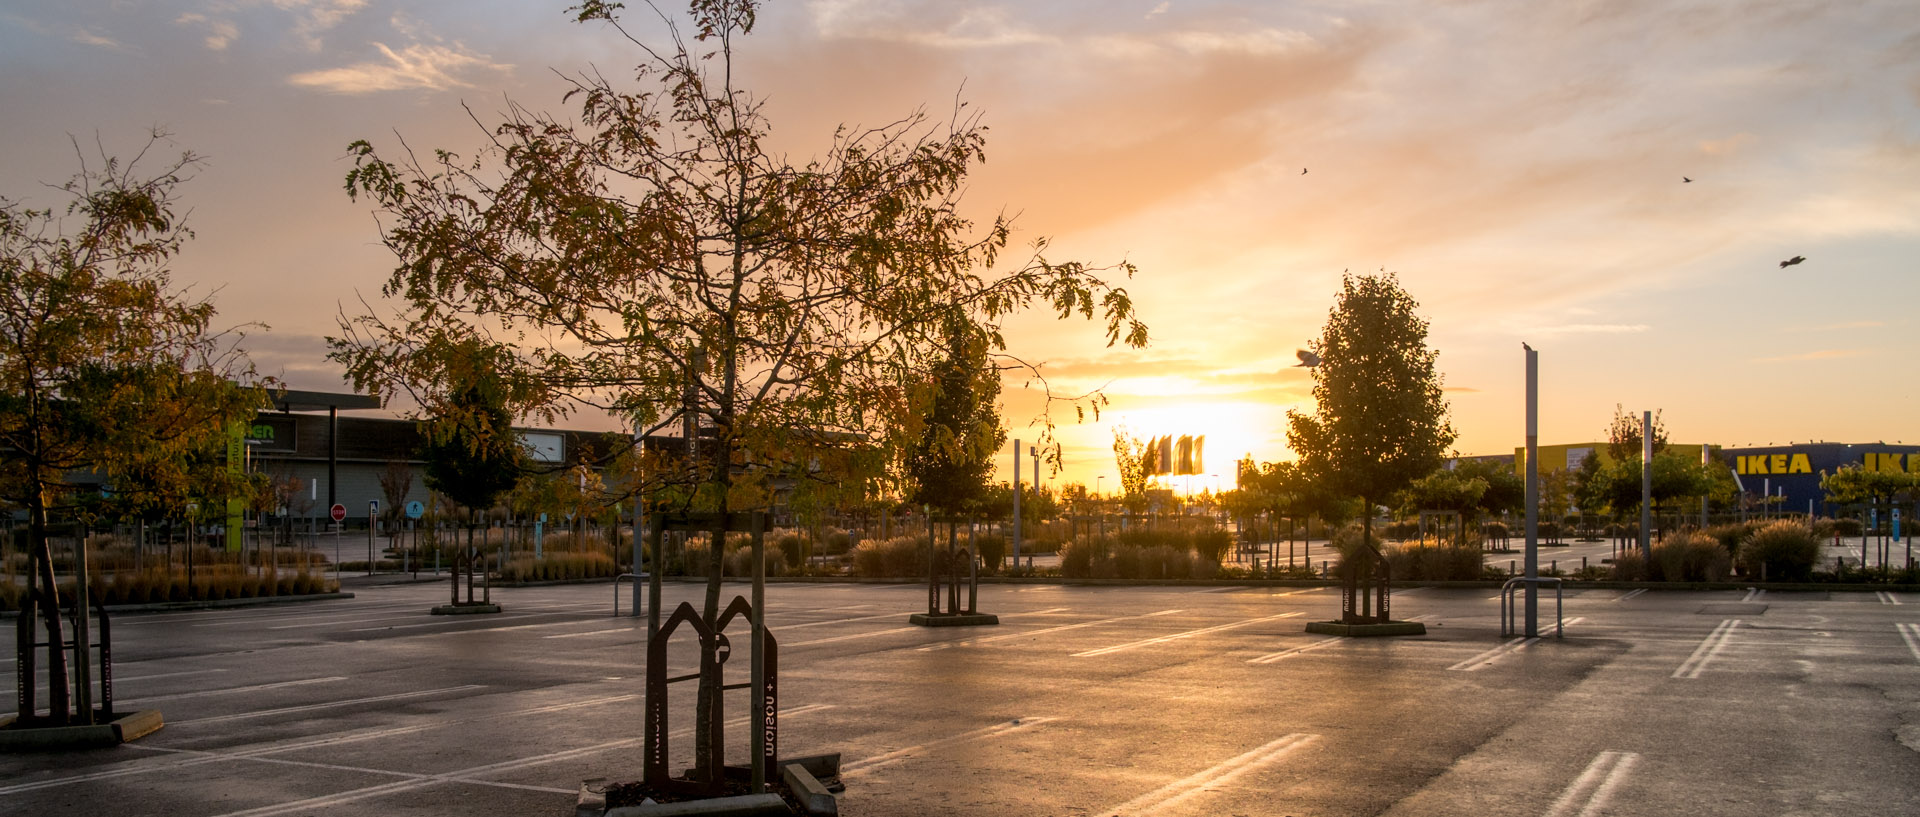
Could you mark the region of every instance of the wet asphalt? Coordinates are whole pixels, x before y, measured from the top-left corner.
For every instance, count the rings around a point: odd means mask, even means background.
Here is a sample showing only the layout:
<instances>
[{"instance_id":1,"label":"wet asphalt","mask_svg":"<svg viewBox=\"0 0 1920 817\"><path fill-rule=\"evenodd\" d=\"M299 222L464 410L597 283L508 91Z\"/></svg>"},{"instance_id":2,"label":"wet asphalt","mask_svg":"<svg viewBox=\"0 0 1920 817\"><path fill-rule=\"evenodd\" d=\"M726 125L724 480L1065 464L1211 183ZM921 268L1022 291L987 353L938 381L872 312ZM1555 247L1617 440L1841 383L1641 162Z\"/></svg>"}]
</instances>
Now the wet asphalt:
<instances>
[{"instance_id":1,"label":"wet asphalt","mask_svg":"<svg viewBox=\"0 0 1920 817\"><path fill-rule=\"evenodd\" d=\"M781 753L843 755L845 815L1330 815L1596 817L1600 815L1920 814L1920 593L1583 590L1566 595L1563 638L1503 639L1494 588L1412 589L1395 594L1395 615L1427 623L1426 636L1347 640L1304 633L1304 623L1336 614L1337 590L1304 588L982 585L978 609L1001 617L994 628L917 628L905 619L926 604L922 585L770 584L768 620L780 643ZM355 599L230 610L118 615L114 621L116 694L123 708L160 708L166 728L113 750L0 755L0 814L225 817L280 815L565 815L582 778L636 779L640 774L645 619L611 616L614 590L605 584L495 589L501 615L429 616L445 585L349 585ZM669 708L676 767L691 762L691 695L677 686ZM746 757L745 691L728 699L728 754ZM694 650L680 642L670 650L674 674L692 671ZM667 607L698 598L698 585L668 583ZM746 680L744 645L729 663L729 681ZM1541 629L1553 631L1549 597Z\"/></svg>"}]
</instances>

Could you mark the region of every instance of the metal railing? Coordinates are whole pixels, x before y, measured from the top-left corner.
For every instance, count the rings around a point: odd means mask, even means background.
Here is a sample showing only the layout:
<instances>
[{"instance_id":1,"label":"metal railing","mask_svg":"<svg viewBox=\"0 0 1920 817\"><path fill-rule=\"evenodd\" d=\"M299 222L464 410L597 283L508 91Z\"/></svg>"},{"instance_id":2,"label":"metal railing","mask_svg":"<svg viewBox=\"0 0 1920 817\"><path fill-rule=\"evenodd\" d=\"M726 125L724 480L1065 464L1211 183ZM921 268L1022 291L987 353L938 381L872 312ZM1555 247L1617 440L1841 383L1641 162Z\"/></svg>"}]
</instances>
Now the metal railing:
<instances>
[{"instance_id":1,"label":"metal railing","mask_svg":"<svg viewBox=\"0 0 1920 817\"><path fill-rule=\"evenodd\" d=\"M619 585L622 579L632 579L631 592L631 605L632 611L628 617L640 617L644 612L643 582L650 577L647 572L625 573L616 576L613 583L614 593L614 607L613 616L620 617L619 606L620 597L619 590Z\"/></svg>"},{"instance_id":2,"label":"metal railing","mask_svg":"<svg viewBox=\"0 0 1920 817\"><path fill-rule=\"evenodd\" d=\"M1551 583L1555 589L1555 638L1564 638L1564 629L1562 625L1563 591L1562 580L1558 577L1545 577L1529 578L1522 576L1509 579L1501 587L1501 637L1516 636L1517 617L1514 609L1517 591L1522 585Z\"/></svg>"}]
</instances>

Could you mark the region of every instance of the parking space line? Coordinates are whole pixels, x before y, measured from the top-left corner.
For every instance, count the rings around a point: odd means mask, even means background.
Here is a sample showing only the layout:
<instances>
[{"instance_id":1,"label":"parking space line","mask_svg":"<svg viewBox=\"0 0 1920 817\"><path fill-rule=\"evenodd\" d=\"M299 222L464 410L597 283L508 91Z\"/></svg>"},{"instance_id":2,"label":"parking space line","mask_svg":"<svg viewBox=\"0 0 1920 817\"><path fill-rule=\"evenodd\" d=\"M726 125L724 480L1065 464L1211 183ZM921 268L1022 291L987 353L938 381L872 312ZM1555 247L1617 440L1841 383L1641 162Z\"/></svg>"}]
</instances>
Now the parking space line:
<instances>
[{"instance_id":1,"label":"parking space line","mask_svg":"<svg viewBox=\"0 0 1920 817\"><path fill-rule=\"evenodd\" d=\"M1174 806L1201 793L1226 785L1248 772L1277 762L1295 750L1313 742L1318 736L1313 734L1292 733L1197 773L1173 782L1117 806L1101 810L1097 814L1124 817L1129 815L1148 814Z\"/></svg>"},{"instance_id":2,"label":"parking space line","mask_svg":"<svg viewBox=\"0 0 1920 817\"><path fill-rule=\"evenodd\" d=\"M973 740L986 740L1025 730L1042 724L1059 720L1058 717L1022 717L1020 718L921 744L846 763L841 768L841 777L860 774L902 761L927 750Z\"/></svg>"},{"instance_id":3,"label":"parking space line","mask_svg":"<svg viewBox=\"0 0 1920 817\"><path fill-rule=\"evenodd\" d=\"M574 633L568 633L542 636L543 639L559 639L601 635L611 633L634 633L639 631L632 627L613 628Z\"/></svg>"},{"instance_id":4,"label":"parking space line","mask_svg":"<svg viewBox=\"0 0 1920 817\"><path fill-rule=\"evenodd\" d=\"M1902 602L1889 591L1878 591L1877 595L1881 602L1886 605L1902 605Z\"/></svg>"},{"instance_id":5,"label":"parking space line","mask_svg":"<svg viewBox=\"0 0 1920 817\"><path fill-rule=\"evenodd\" d=\"M1541 635L1536 637L1521 637L1512 639L1496 647L1448 667L1448 671L1476 671L1486 668L1508 655L1524 650L1545 638L1552 637L1564 626L1571 626L1584 620L1584 616L1564 621L1562 625L1551 625L1541 630Z\"/></svg>"},{"instance_id":6,"label":"parking space line","mask_svg":"<svg viewBox=\"0 0 1920 817\"><path fill-rule=\"evenodd\" d=\"M1616 787L1624 780L1639 758L1637 753L1608 751L1600 753L1572 783L1560 795L1543 817L1590 817L1604 812Z\"/></svg>"},{"instance_id":7,"label":"parking space line","mask_svg":"<svg viewBox=\"0 0 1920 817\"><path fill-rule=\"evenodd\" d=\"M1723 621L1697 646L1695 650L1683 664L1673 672L1671 677L1682 679L1697 679L1711 660L1731 641L1731 635L1742 621L1729 619Z\"/></svg>"},{"instance_id":8,"label":"parking space line","mask_svg":"<svg viewBox=\"0 0 1920 817\"><path fill-rule=\"evenodd\" d=\"M202 756L175 763L120 768L79 774L68 777L0 787L0 795L122 777L169 771L180 768L281 753L377 739L478 722L495 722L502 718L545 713L643 698L641 694L623 694L530 708L480 717L454 719L387 728L361 730L286 743L258 745L236 751L220 753L207 752ZM126 748L162 751L176 751L144 744L129 744Z\"/></svg>"},{"instance_id":9,"label":"parking space line","mask_svg":"<svg viewBox=\"0 0 1920 817\"><path fill-rule=\"evenodd\" d=\"M222 814L217 817L263 817L291 813L312 813L336 806L408 790L446 783L464 782L485 784L489 781L476 779L480 775L517 770L602 752L644 744L645 737L630 737L531 757L499 762L416 779L403 780L284 803ZM830 708L830 705L809 705L779 712L782 719ZM734 728L746 725L748 717L729 719L724 726ZM670 732L670 737L684 737L693 734L692 726Z\"/></svg>"},{"instance_id":10,"label":"parking space line","mask_svg":"<svg viewBox=\"0 0 1920 817\"><path fill-rule=\"evenodd\" d=\"M1647 592L1647 588L1639 588L1627 592L1611 600L1615 602L1629 600Z\"/></svg>"},{"instance_id":11,"label":"parking space line","mask_svg":"<svg viewBox=\"0 0 1920 817\"><path fill-rule=\"evenodd\" d=\"M1134 616L1126 616L1052 627L1034 631L1011 633L989 637L930 645L918 648L919 651L931 651L958 646L965 646L1017 638L1037 636L1062 631L1141 618L1154 617L1183 612L1181 609L1170 609Z\"/></svg>"},{"instance_id":12,"label":"parking space line","mask_svg":"<svg viewBox=\"0 0 1920 817\"><path fill-rule=\"evenodd\" d=\"M1920 660L1920 624L1903 622L1896 625L1898 631L1916 660Z\"/></svg>"},{"instance_id":13,"label":"parking space line","mask_svg":"<svg viewBox=\"0 0 1920 817\"><path fill-rule=\"evenodd\" d=\"M1305 645L1249 659L1247 663L1262 664L1273 663L1283 659L1335 643L1344 640L1344 637L1335 636L1320 639Z\"/></svg>"},{"instance_id":14,"label":"parking space line","mask_svg":"<svg viewBox=\"0 0 1920 817\"><path fill-rule=\"evenodd\" d=\"M247 756L237 756L199 750L152 746L148 748L158 752L193 755L207 758L213 761L238 760L275 765L349 772L403 778L407 781L436 781L444 776L395 770L296 760L255 755ZM574 794L578 790L541 786L460 778L458 782L501 788L537 791L561 794Z\"/></svg>"},{"instance_id":15,"label":"parking space line","mask_svg":"<svg viewBox=\"0 0 1920 817\"><path fill-rule=\"evenodd\" d=\"M1163 636L1072 654L1072 657L1092 657L1111 654L1123 651L1226 630L1258 623L1303 615L1300 610L1286 613L1234 622Z\"/></svg>"},{"instance_id":16,"label":"parking space line","mask_svg":"<svg viewBox=\"0 0 1920 817\"><path fill-rule=\"evenodd\" d=\"M771 628L783 633L797 629L848 623L852 623L883 619L897 619L904 615L900 612L892 612L883 614L852 618L840 619L799 624L776 626Z\"/></svg>"},{"instance_id":17,"label":"parking space line","mask_svg":"<svg viewBox=\"0 0 1920 817\"><path fill-rule=\"evenodd\" d=\"M1749 602L1758 600L1765 596L1767 590L1760 588L1749 588L1746 594L1742 599L1743 602Z\"/></svg>"},{"instance_id":18,"label":"parking space line","mask_svg":"<svg viewBox=\"0 0 1920 817\"><path fill-rule=\"evenodd\" d=\"M413 698L445 693L459 692L484 688L484 685L469 684L458 686L346 700L231 714L169 722L169 726L177 727L193 724L220 722L310 711L330 708Z\"/></svg>"},{"instance_id":19,"label":"parking space line","mask_svg":"<svg viewBox=\"0 0 1920 817\"><path fill-rule=\"evenodd\" d=\"M440 616L439 620L407 625L397 625L382 627L373 627L348 630L347 632L361 632L395 630L447 625L457 623L468 623L473 620L471 616L456 616ZM554 615L551 613L528 613L524 614L503 616L489 619L493 621L510 620L547 615Z\"/></svg>"},{"instance_id":20,"label":"parking space line","mask_svg":"<svg viewBox=\"0 0 1920 817\"><path fill-rule=\"evenodd\" d=\"M228 688L199 690L181 693L116 700L115 704L140 704L226 694L252 692L322 683L331 683L349 680L344 676L333 676Z\"/></svg>"},{"instance_id":21,"label":"parking space line","mask_svg":"<svg viewBox=\"0 0 1920 817\"><path fill-rule=\"evenodd\" d=\"M926 629L918 626L911 626L902 628L893 628L884 630L838 636L781 645L786 648L790 648L842 641Z\"/></svg>"},{"instance_id":22,"label":"parking space line","mask_svg":"<svg viewBox=\"0 0 1920 817\"><path fill-rule=\"evenodd\" d=\"M120 677L113 678L116 685L130 682L175 677L228 672L228 669L213 668L163 673L142 676Z\"/></svg>"}]
</instances>

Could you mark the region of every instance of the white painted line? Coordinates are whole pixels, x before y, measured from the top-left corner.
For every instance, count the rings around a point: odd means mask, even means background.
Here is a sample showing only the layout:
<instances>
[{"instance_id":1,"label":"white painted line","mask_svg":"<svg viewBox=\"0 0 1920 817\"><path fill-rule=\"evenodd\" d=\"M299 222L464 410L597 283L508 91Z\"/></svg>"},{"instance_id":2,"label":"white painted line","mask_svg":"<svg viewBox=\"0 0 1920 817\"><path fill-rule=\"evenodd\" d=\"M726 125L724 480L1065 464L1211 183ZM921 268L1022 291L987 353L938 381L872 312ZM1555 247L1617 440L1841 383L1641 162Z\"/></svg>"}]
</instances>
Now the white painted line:
<instances>
[{"instance_id":1,"label":"white painted line","mask_svg":"<svg viewBox=\"0 0 1920 817\"><path fill-rule=\"evenodd\" d=\"M555 639L572 638L607 634L612 633L637 633L642 632L632 627L621 627L581 632L550 635L541 637L545 639Z\"/></svg>"},{"instance_id":2,"label":"white painted line","mask_svg":"<svg viewBox=\"0 0 1920 817\"><path fill-rule=\"evenodd\" d=\"M1336 636L1317 640L1305 645L1249 659L1247 663L1262 664L1273 663L1286 658L1323 647L1345 640L1341 637Z\"/></svg>"},{"instance_id":3,"label":"white painted line","mask_svg":"<svg viewBox=\"0 0 1920 817\"><path fill-rule=\"evenodd\" d=\"M214 761L241 760L272 765L323 769L333 771L342 771L404 778L408 781L418 782L422 781L437 782L445 776L382 769L258 756L235 756L205 751L153 746L144 747L158 752L191 755ZM577 790L512 783L465 779L459 779L459 782L492 787L546 792L561 794L574 794Z\"/></svg>"},{"instance_id":4,"label":"white painted line","mask_svg":"<svg viewBox=\"0 0 1920 817\"><path fill-rule=\"evenodd\" d=\"M919 651L931 651L953 647L993 642L1017 638L1031 637L1063 631L1104 624L1165 615L1184 612L1180 609L1170 609L1134 616L1126 616L1059 626L1033 631L1011 633L989 637L952 642L947 642L918 648Z\"/></svg>"},{"instance_id":5,"label":"white painted line","mask_svg":"<svg viewBox=\"0 0 1920 817\"><path fill-rule=\"evenodd\" d=\"M1684 663L1675 670L1671 677L1685 679L1695 679L1699 677L1708 663L1731 641L1732 631L1740 625L1740 620L1727 619L1721 622L1700 644Z\"/></svg>"},{"instance_id":6,"label":"white painted line","mask_svg":"<svg viewBox=\"0 0 1920 817\"><path fill-rule=\"evenodd\" d=\"M427 638L452 636L476 633L484 633L521 630L573 625L583 623L582 619L564 619L566 620L528 624L455 630L421 634L415 637ZM589 622L603 620L598 618L585 620Z\"/></svg>"},{"instance_id":7,"label":"white painted line","mask_svg":"<svg viewBox=\"0 0 1920 817\"><path fill-rule=\"evenodd\" d=\"M778 626L771 627L781 633L793 630L811 627L826 626L883 619L900 619L904 613L896 612L860 617Z\"/></svg>"},{"instance_id":8,"label":"white painted line","mask_svg":"<svg viewBox=\"0 0 1920 817\"><path fill-rule=\"evenodd\" d=\"M1616 602L1629 600L1647 592L1647 588L1638 588L1621 595L1612 600Z\"/></svg>"},{"instance_id":9,"label":"white painted line","mask_svg":"<svg viewBox=\"0 0 1920 817\"><path fill-rule=\"evenodd\" d=\"M1766 594L1766 589L1756 588L1749 588L1746 594L1742 599L1743 602L1751 602L1761 598Z\"/></svg>"},{"instance_id":10,"label":"white painted line","mask_svg":"<svg viewBox=\"0 0 1920 817\"><path fill-rule=\"evenodd\" d=\"M1898 631L1916 660L1920 660L1920 624L1910 623L1900 623L1896 625Z\"/></svg>"},{"instance_id":11,"label":"white painted line","mask_svg":"<svg viewBox=\"0 0 1920 817\"><path fill-rule=\"evenodd\" d=\"M107 779L168 771L180 768L301 750L378 739L483 721L494 722L501 718L543 713L643 698L641 694L624 694L525 709L481 717L455 719L388 728L363 730L293 742L262 745L227 753L213 753L176 763L130 767L125 766L111 770L87 773L57 779L0 787L0 795ZM143 744L127 744L131 748L176 751Z\"/></svg>"},{"instance_id":12,"label":"white painted line","mask_svg":"<svg viewBox=\"0 0 1920 817\"><path fill-rule=\"evenodd\" d=\"M202 690L164 695L135 698L115 701L116 704L138 704L227 694L252 692L322 683L331 683L349 680L344 676L334 676L228 688Z\"/></svg>"},{"instance_id":13,"label":"white painted line","mask_svg":"<svg viewBox=\"0 0 1920 817\"><path fill-rule=\"evenodd\" d=\"M842 641L926 629L918 626L909 626L911 627L898 628L839 636L781 645L784 648L790 648Z\"/></svg>"},{"instance_id":14,"label":"white painted line","mask_svg":"<svg viewBox=\"0 0 1920 817\"><path fill-rule=\"evenodd\" d=\"M1148 814L1173 807L1201 793L1225 786L1246 773L1275 763L1293 751L1314 741L1317 735L1294 732L1222 763L1142 795L1118 806L1101 810L1097 814L1123 817Z\"/></svg>"},{"instance_id":15,"label":"white painted line","mask_svg":"<svg viewBox=\"0 0 1920 817\"><path fill-rule=\"evenodd\" d=\"M1506 654L1520 650L1533 643L1537 643L1541 638L1526 638L1522 637L1510 639L1499 646L1481 653L1448 667L1448 671L1476 671L1495 662Z\"/></svg>"},{"instance_id":16,"label":"white painted line","mask_svg":"<svg viewBox=\"0 0 1920 817\"><path fill-rule=\"evenodd\" d=\"M1615 789L1627 776L1639 758L1636 753L1607 751L1599 754L1573 782L1560 795L1543 817L1590 817L1604 813Z\"/></svg>"},{"instance_id":17,"label":"white painted line","mask_svg":"<svg viewBox=\"0 0 1920 817\"><path fill-rule=\"evenodd\" d=\"M1304 612L1297 611L1235 622L1112 646L1073 654L1072 657L1092 657L1111 654L1136 648L1207 634L1278 619L1300 616Z\"/></svg>"},{"instance_id":18,"label":"white painted line","mask_svg":"<svg viewBox=\"0 0 1920 817\"><path fill-rule=\"evenodd\" d=\"M1877 595L1881 602L1886 605L1902 605L1902 602L1890 592L1886 591L1878 591Z\"/></svg>"},{"instance_id":19,"label":"white painted line","mask_svg":"<svg viewBox=\"0 0 1920 817\"><path fill-rule=\"evenodd\" d=\"M450 615L435 617L437 620L417 624L362 628L349 630L346 632L362 632L413 629L423 627L441 626L457 623L474 623L475 617L471 615ZM495 621L521 619L552 614L546 613L527 613L525 614L501 616L496 618L490 617L486 620Z\"/></svg>"},{"instance_id":20,"label":"white painted line","mask_svg":"<svg viewBox=\"0 0 1920 817\"><path fill-rule=\"evenodd\" d=\"M264 628L269 631L296 629L308 629L341 626L379 621L398 620L410 620L418 617L417 611L412 613L396 613L391 615L363 616L344 616L322 621L307 621L295 624L273 626ZM219 624L196 626L224 626Z\"/></svg>"},{"instance_id":21,"label":"white painted line","mask_svg":"<svg viewBox=\"0 0 1920 817\"><path fill-rule=\"evenodd\" d=\"M287 813L305 814L318 813L332 807L418 788L456 782L487 783L476 778L480 775L517 770L643 744L645 737L631 737L532 757L489 764L421 778L404 780L284 803L227 813L217 817L268 817ZM780 712L781 719L829 708L831 705L810 705ZM692 727L687 727L672 732L669 737L684 737L692 734ZM730 719L724 726L736 728L745 724L749 718Z\"/></svg>"},{"instance_id":22,"label":"white painted line","mask_svg":"<svg viewBox=\"0 0 1920 817\"><path fill-rule=\"evenodd\" d=\"M1192 594L1215 593L1227 593L1240 591L1244 590L1257 589L1246 586L1231 585L1226 586L1186 591L1185 592Z\"/></svg>"},{"instance_id":23,"label":"white painted line","mask_svg":"<svg viewBox=\"0 0 1920 817\"><path fill-rule=\"evenodd\" d=\"M116 685L129 682L175 677L228 672L228 669L202 669L196 670L162 673L142 676L116 677L113 680Z\"/></svg>"},{"instance_id":24,"label":"white painted line","mask_svg":"<svg viewBox=\"0 0 1920 817\"><path fill-rule=\"evenodd\" d=\"M1025 730L1046 723L1060 719L1056 717L1018 718L923 744L908 747L844 764L841 769L842 777L865 773L878 768L902 761L928 750L968 741L990 739Z\"/></svg>"},{"instance_id":25,"label":"white painted line","mask_svg":"<svg viewBox=\"0 0 1920 817\"><path fill-rule=\"evenodd\" d=\"M438 694L464 691L484 688L484 685L469 684L459 686L346 700L232 714L170 722L169 726L177 727L191 724L220 722L310 711L330 708L420 697Z\"/></svg>"}]
</instances>

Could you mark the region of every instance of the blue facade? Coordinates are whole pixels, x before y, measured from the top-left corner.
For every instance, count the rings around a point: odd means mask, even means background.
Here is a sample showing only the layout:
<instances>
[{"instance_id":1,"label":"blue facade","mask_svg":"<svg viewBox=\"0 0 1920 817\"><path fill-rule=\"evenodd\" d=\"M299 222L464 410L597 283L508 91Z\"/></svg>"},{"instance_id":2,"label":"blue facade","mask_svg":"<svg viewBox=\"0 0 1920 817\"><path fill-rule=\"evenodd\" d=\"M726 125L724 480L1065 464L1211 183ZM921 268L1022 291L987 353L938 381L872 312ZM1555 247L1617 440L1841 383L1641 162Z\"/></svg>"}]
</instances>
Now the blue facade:
<instances>
[{"instance_id":1,"label":"blue facade","mask_svg":"<svg viewBox=\"0 0 1920 817\"><path fill-rule=\"evenodd\" d=\"M1804 512L1811 506L1818 514L1828 514L1837 509L1828 508L1820 484L1821 472L1831 473L1844 466L1855 465L1869 469L1920 473L1920 445L1878 444L1808 443L1794 445L1722 449L1720 453L1724 465L1732 470L1748 498L1757 499L1764 494L1783 495L1782 510Z\"/></svg>"}]
</instances>

